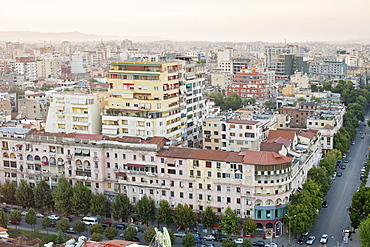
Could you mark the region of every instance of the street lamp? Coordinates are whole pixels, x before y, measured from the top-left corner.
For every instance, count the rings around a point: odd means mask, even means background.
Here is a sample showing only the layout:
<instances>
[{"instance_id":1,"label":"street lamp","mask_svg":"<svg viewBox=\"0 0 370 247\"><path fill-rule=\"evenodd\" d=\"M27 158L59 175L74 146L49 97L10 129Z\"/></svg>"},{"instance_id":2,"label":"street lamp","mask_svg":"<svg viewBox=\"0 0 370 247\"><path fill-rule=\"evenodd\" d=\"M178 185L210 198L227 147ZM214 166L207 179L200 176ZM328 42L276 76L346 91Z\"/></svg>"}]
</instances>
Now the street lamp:
<instances>
[{"instance_id":1,"label":"street lamp","mask_svg":"<svg viewBox=\"0 0 370 247\"><path fill-rule=\"evenodd\" d=\"M289 238L288 246L291 246L291 230L290 232L291 224L291 219L292 217L296 217L296 215L294 215L291 217L290 218L287 214L288 221L289 219L288 228L288 240Z\"/></svg>"},{"instance_id":2,"label":"street lamp","mask_svg":"<svg viewBox=\"0 0 370 247\"><path fill-rule=\"evenodd\" d=\"M335 240L336 244L337 247L339 247L339 242L336 240L334 236L332 236L332 239Z\"/></svg>"}]
</instances>

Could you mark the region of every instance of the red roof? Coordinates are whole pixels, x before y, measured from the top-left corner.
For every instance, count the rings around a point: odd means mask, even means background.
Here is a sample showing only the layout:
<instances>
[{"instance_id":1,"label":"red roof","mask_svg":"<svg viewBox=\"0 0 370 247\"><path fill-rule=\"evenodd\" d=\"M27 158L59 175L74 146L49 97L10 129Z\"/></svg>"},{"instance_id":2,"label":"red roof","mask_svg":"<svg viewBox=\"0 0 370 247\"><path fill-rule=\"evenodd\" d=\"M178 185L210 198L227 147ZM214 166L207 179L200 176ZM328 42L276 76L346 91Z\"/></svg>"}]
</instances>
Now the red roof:
<instances>
[{"instance_id":1,"label":"red roof","mask_svg":"<svg viewBox=\"0 0 370 247\"><path fill-rule=\"evenodd\" d=\"M227 120L227 124L228 123L243 124L254 125L258 123L259 123L259 121L245 120L234 119L231 119Z\"/></svg>"},{"instance_id":2,"label":"red roof","mask_svg":"<svg viewBox=\"0 0 370 247\"><path fill-rule=\"evenodd\" d=\"M292 159L274 152L256 151L246 151L243 159L243 163L247 164L258 165L274 165L286 163L292 161Z\"/></svg>"},{"instance_id":3,"label":"red roof","mask_svg":"<svg viewBox=\"0 0 370 247\"><path fill-rule=\"evenodd\" d=\"M280 137L284 138L293 142L294 141L295 133L295 132L288 131L276 130L270 130L268 135L267 140L275 139Z\"/></svg>"}]
</instances>

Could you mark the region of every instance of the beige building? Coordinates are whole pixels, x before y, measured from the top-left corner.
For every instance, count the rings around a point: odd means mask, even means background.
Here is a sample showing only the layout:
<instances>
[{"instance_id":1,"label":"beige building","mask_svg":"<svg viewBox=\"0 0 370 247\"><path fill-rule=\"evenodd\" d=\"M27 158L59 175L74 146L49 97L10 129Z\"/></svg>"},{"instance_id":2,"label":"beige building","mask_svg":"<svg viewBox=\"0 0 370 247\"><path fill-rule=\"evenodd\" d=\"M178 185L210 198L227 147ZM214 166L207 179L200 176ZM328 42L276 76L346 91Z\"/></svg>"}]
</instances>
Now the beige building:
<instances>
[{"instance_id":1,"label":"beige building","mask_svg":"<svg viewBox=\"0 0 370 247\"><path fill-rule=\"evenodd\" d=\"M22 118L25 118L31 120L44 119L47 117L49 101L47 96L43 93L36 92L29 92L24 95L20 95L18 98L18 112Z\"/></svg>"}]
</instances>

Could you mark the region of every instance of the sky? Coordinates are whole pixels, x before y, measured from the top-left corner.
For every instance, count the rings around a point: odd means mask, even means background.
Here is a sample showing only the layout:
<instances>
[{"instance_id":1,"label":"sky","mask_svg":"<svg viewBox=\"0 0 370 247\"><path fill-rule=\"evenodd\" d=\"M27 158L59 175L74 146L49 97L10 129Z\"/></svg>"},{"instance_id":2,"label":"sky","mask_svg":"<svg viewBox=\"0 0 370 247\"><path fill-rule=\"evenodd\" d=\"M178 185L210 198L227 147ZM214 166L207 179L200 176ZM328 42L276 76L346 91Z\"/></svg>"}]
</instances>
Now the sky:
<instances>
[{"instance_id":1,"label":"sky","mask_svg":"<svg viewBox=\"0 0 370 247\"><path fill-rule=\"evenodd\" d=\"M370 1L366 0L225 0L187 0L183 1L175 0L112 0L108 1L88 0L16 0L3 2L0 9L0 31L70 32L74 31L89 34L123 36L121 37L144 36L157 37L161 39L207 41L234 41L238 42L251 41L280 42L330 41L352 40L366 38L370 38L370 16L368 12L370 8Z\"/></svg>"}]
</instances>

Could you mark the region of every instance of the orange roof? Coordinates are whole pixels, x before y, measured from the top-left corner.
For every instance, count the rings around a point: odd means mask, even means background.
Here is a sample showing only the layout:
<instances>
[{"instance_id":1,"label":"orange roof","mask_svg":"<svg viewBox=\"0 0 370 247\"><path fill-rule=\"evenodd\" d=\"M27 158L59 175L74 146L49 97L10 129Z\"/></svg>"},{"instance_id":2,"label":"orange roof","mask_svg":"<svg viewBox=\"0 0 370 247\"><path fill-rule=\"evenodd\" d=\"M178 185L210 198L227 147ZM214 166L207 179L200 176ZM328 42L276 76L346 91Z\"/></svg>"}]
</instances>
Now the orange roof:
<instances>
[{"instance_id":1,"label":"orange roof","mask_svg":"<svg viewBox=\"0 0 370 247\"><path fill-rule=\"evenodd\" d=\"M264 151L275 152L277 153L278 152L282 149L283 143L279 143L271 142L273 143L267 142L262 142L260 146L260 151Z\"/></svg>"},{"instance_id":2,"label":"orange roof","mask_svg":"<svg viewBox=\"0 0 370 247\"><path fill-rule=\"evenodd\" d=\"M274 165L286 163L292 161L292 159L274 152L256 151L246 151L243 159L243 163L247 164L258 165Z\"/></svg>"},{"instance_id":3,"label":"orange roof","mask_svg":"<svg viewBox=\"0 0 370 247\"><path fill-rule=\"evenodd\" d=\"M295 133L290 131L274 130L270 130L268 135L267 140L274 139L281 137L282 137L293 142L294 141Z\"/></svg>"}]
</instances>

